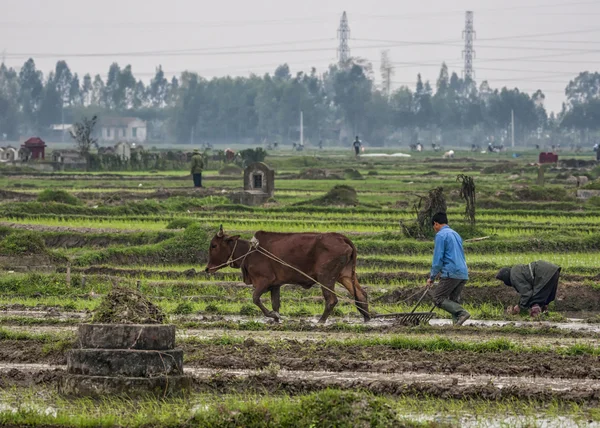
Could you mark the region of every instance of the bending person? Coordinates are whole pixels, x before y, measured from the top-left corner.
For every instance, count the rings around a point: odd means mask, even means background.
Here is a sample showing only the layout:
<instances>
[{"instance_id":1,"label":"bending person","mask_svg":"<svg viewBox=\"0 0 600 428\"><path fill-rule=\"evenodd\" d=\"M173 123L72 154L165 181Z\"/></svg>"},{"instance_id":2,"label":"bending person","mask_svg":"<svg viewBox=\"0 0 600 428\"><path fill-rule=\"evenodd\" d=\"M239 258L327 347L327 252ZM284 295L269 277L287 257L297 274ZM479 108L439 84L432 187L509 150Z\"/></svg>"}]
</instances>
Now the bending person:
<instances>
[{"instance_id":1,"label":"bending person","mask_svg":"<svg viewBox=\"0 0 600 428\"><path fill-rule=\"evenodd\" d=\"M516 314L520 313L521 309L529 310L532 317L538 316L541 312L547 312L549 303L555 300L561 268L561 267L542 260L526 264L519 264L509 268L502 268L498 273L496 278L504 282L505 285L513 287L518 292L520 296L519 304L513 307L508 308L507 314Z\"/></svg>"}]
</instances>

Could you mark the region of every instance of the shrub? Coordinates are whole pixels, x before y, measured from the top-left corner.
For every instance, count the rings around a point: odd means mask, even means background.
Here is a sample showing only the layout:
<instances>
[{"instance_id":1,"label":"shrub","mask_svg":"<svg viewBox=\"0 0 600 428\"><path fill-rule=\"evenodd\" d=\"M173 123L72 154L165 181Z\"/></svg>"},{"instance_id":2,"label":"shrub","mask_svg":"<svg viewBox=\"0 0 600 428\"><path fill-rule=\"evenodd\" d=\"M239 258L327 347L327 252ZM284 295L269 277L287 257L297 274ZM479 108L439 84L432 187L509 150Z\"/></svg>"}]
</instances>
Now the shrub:
<instances>
[{"instance_id":1,"label":"shrub","mask_svg":"<svg viewBox=\"0 0 600 428\"><path fill-rule=\"evenodd\" d=\"M39 193L37 200L39 202L56 202L71 205L80 205L81 201L76 197L63 190L58 190L46 189Z\"/></svg>"},{"instance_id":2,"label":"shrub","mask_svg":"<svg viewBox=\"0 0 600 428\"><path fill-rule=\"evenodd\" d=\"M0 254L5 255L12 255L10 256L23 255L47 254L47 250L44 239L38 234L27 231L29 232L17 233L13 233L5 237L0 243Z\"/></svg>"},{"instance_id":3,"label":"shrub","mask_svg":"<svg viewBox=\"0 0 600 428\"><path fill-rule=\"evenodd\" d=\"M249 165L256 162L263 162L267 156L267 152L261 147L257 147L256 149L247 149L239 151L240 158L244 161L245 165Z\"/></svg>"},{"instance_id":4,"label":"shrub","mask_svg":"<svg viewBox=\"0 0 600 428\"><path fill-rule=\"evenodd\" d=\"M369 171L367 175L370 176L376 176L378 175L378 171L374 170L370 170L372 171Z\"/></svg>"}]
</instances>

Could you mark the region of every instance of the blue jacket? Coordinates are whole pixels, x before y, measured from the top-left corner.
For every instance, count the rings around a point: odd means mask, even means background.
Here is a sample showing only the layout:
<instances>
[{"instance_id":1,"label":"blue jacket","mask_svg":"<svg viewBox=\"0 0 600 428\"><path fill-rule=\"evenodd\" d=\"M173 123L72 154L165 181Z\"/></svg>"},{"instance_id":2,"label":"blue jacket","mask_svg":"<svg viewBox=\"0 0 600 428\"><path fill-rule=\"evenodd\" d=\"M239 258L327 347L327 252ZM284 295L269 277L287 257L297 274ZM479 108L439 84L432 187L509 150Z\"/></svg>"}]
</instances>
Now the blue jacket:
<instances>
[{"instance_id":1,"label":"blue jacket","mask_svg":"<svg viewBox=\"0 0 600 428\"><path fill-rule=\"evenodd\" d=\"M433 280L440 272L442 278L447 278L468 280L468 270L465 259L461 237L448 226L444 226L436 235L435 240L435 245L432 266L430 276Z\"/></svg>"}]
</instances>

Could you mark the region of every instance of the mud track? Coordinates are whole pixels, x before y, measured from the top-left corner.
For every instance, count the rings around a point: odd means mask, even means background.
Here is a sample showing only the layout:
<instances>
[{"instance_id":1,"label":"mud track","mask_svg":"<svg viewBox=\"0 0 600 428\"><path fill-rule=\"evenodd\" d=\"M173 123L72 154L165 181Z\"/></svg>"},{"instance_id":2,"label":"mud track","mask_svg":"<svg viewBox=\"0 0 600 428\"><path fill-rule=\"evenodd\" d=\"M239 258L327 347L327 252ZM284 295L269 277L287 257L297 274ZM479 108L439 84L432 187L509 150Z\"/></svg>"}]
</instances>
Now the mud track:
<instances>
[{"instance_id":1,"label":"mud track","mask_svg":"<svg viewBox=\"0 0 600 428\"><path fill-rule=\"evenodd\" d=\"M506 377L425 375L416 373L406 373L395 375L370 373L358 374L351 372L334 373L319 371L290 371L286 370L274 371L216 370L201 368L193 368L184 370L193 377L196 392L225 393L236 393L303 394L330 388L368 391L376 394L397 396L410 395L421 397L434 397L460 399L467 399L471 398L493 400L510 398L517 399L534 399L542 401L560 400L584 403L588 402L597 403L600 396L600 389L597 382L571 379L555 380L550 379ZM0 364L0 388L7 388L16 386L27 387L39 384L54 388L65 373L65 366L25 365L14 365Z\"/></svg>"},{"instance_id":2,"label":"mud track","mask_svg":"<svg viewBox=\"0 0 600 428\"><path fill-rule=\"evenodd\" d=\"M352 371L362 373L403 373L408 372L434 374L460 375L527 376L582 379L600 379L600 360L597 356L585 355L562 356L552 352L484 352L480 353L463 351L433 352L397 349L387 346L334 346L321 342L313 343L288 340L268 343L260 343L249 337L243 344L221 345L210 343L178 343L185 353L186 367L200 367L214 369L258 370L276 366L283 369L308 371L323 370L334 372ZM44 346L36 340L4 340L0 349L0 363L66 364L67 352L74 342L67 342L60 346Z\"/></svg>"}]
</instances>

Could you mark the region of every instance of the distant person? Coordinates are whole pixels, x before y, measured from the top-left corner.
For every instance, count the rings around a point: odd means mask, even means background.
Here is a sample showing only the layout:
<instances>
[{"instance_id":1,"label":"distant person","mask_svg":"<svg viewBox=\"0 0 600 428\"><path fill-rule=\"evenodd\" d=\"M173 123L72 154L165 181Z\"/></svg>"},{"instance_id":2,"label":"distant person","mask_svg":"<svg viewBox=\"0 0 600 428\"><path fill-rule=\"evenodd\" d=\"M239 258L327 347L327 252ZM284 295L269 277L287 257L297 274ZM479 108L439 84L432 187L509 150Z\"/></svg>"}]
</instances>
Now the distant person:
<instances>
[{"instance_id":1,"label":"distant person","mask_svg":"<svg viewBox=\"0 0 600 428\"><path fill-rule=\"evenodd\" d=\"M320 140L318 146L321 151L323 148L323 142L324 141Z\"/></svg>"},{"instance_id":2,"label":"distant person","mask_svg":"<svg viewBox=\"0 0 600 428\"><path fill-rule=\"evenodd\" d=\"M355 140L353 143L354 150L355 152L355 156L358 157L360 153L360 149L362 145L362 142L360 141L358 136L356 136Z\"/></svg>"},{"instance_id":3,"label":"distant person","mask_svg":"<svg viewBox=\"0 0 600 428\"><path fill-rule=\"evenodd\" d=\"M427 281L427 286L432 286L436 278L440 277L438 284L430 290L430 294L436 306L450 313L455 325L460 326L470 318L470 314L459 304L462 290L469 278L462 242L460 235L449 227L446 213L436 213L432 219L432 226L436 233L433 259L430 277Z\"/></svg>"},{"instance_id":4,"label":"distant person","mask_svg":"<svg viewBox=\"0 0 600 428\"><path fill-rule=\"evenodd\" d=\"M561 268L561 267L545 261L540 260L532 263L515 265L509 268L501 268L495 278L502 281L506 285L514 288L520 296L519 304L513 307L507 308L507 313L515 315L520 313L523 310L529 310L530 316L535 317L548 310L548 305L555 300Z\"/></svg>"},{"instance_id":5,"label":"distant person","mask_svg":"<svg viewBox=\"0 0 600 428\"><path fill-rule=\"evenodd\" d=\"M194 184L194 187L198 188L202 188L202 173L204 166L204 161L200 152L198 149L194 149L193 154L191 160L191 172Z\"/></svg>"}]
</instances>

